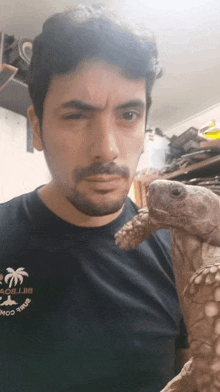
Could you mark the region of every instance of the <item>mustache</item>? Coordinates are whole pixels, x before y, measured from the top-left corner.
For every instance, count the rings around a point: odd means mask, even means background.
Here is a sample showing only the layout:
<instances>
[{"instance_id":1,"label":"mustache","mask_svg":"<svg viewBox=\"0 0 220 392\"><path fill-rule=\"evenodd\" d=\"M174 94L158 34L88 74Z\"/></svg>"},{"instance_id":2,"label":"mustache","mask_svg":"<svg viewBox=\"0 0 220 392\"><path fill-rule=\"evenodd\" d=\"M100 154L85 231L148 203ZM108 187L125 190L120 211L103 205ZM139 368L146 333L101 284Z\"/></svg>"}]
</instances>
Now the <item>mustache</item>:
<instances>
[{"instance_id":1,"label":"mustache","mask_svg":"<svg viewBox=\"0 0 220 392\"><path fill-rule=\"evenodd\" d=\"M97 162L93 162L89 167L85 168L76 168L73 173L76 183L77 183L83 180L88 177L96 175L105 174L114 175L118 175L124 178L129 178L130 174L129 168L126 166L119 166L112 162L103 163Z\"/></svg>"}]
</instances>

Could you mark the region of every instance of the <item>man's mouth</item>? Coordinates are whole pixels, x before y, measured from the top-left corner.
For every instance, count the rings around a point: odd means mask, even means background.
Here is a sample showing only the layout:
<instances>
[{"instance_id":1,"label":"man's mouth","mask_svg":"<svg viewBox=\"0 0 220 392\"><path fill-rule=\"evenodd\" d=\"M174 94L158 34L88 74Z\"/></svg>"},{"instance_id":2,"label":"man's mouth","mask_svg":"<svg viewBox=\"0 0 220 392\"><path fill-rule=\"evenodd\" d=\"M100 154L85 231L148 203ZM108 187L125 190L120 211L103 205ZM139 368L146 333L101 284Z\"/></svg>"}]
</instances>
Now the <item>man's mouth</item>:
<instances>
[{"instance_id":1,"label":"man's mouth","mask_svg":"<svg viewBox=\"0 0 220 392\"><path fill-rule=\"evenodd\" d=\"M83 180L97 182L104 182L115 181L122 178L127 179L128 179L130 175L128 167L124 166L119 167L115 163L111 162L107 162L109 163L94 163L89 166L90 167L82 168L76 168L73 173L74 181L77 183L83 181Z\"/></svg>"},{"instance_id":2,"label":"man's mouth","mask_svg":"<svg viewBox=\"0 0 220 392\"><path fill-rule=\"evenodd\" d=\"M116 175L100 174L102 175L98 175L90 176L84 179L87 181L101 183L107 183L117 181L121 179L121 176Z\"/></svg>"},{"instance_id":3,"label":"man's mouth","mask_svg":"<svg viewBox=\"0 0 220 392\"><path fill-rule=\"evenodd\" d=\"M121 176L115 175L101 174L99 175L89 176L85 178L82 182L83 182L88 185L92 192L93 191L100 193L106 193L118 190L123 185L125 185L121 183L127 180Z\"/></svg>"}]
</instances>

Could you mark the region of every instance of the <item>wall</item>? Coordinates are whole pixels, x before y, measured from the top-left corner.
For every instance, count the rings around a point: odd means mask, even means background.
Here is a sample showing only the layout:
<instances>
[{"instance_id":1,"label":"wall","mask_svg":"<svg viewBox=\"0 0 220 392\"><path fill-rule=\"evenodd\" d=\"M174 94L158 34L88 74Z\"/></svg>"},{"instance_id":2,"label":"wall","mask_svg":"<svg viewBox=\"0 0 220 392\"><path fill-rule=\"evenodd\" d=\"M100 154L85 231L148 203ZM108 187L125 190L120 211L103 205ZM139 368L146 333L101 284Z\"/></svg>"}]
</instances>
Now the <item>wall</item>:
<instances>
[{"instance_id":1,"label":"wall","mask_svg":"<svg viewBox=\"0 0 220 392\"><path fill-rule=\"evenodd\" d=\"M167 152L168 154L169 149L168 147L169 141L166 137L162 137L158 135L153 131L152 133L148 132L146 133L144 143L144 151L140 157L137 168L138 173L139 172L147 168L151 171L157 170L161 170L165 165L165 157Z\"/></svg>"},{"instance_id":2,"label":"wall","mask_svg":"<svg viewBox=\"0 0 220 392\"><path fill-rule=\"evenodd\" d=\"M27 142L26 137L26 118L22 116L7 110L0 107L0 202L4 202L16 196L33 190L38 186L47 183L50 179L50 175L45 162L43 154L35 150L33 154L26 151L26 146Z\"/></svg>"},{"instance_id":3,"label":"wall","mask_svg":"<svg viewBox=\"0 0 220 392\"><path fill-rule=\"evenodd\" d=\"M173 135L179 136L181 134L192 126L198 129L202 128L206 123L215 120L215 121L220 123L220 103L218 104L213 106L208 108L208 109L193 116L180 123L176 124L175 126L171 128L167 134L170 138Z\"/></svg>"}]
</instances>

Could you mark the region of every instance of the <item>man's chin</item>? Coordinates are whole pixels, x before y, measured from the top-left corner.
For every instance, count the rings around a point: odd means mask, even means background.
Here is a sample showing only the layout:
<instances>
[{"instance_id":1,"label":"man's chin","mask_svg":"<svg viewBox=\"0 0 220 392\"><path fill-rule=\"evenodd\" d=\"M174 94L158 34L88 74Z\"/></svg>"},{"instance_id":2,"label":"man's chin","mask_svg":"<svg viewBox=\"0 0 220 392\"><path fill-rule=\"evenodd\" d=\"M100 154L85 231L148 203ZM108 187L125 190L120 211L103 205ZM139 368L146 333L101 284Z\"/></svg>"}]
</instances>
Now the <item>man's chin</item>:
<instances>
[{"instance_id":1,"label":"man's chin","mask_svg":"<svg viewBox=\"0 0 220 392\"><path fill-rule=\"evenodd\" d=\"M127 192L126 194L121 197L121 198L114 201L112 200L108 202L102 203L104 202L96 203L92 202L91 200L87 199L81 195L76 195L69 197L67 197L68 201L79 211L86 215L90 216L99 217L117 213L123 206L127 197Z\"/></svg>"}]
</instances>

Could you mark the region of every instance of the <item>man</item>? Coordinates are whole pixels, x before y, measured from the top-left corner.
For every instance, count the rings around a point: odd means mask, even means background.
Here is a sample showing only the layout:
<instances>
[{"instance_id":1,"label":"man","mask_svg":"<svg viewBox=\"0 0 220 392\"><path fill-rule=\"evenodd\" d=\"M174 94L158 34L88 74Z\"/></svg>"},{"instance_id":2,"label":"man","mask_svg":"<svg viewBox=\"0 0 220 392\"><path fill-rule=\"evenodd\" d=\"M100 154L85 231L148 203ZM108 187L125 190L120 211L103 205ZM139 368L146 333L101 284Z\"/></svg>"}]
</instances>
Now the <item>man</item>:
<instances>
[{"instance_id":1,"label":"man","mask_svg":"<svg viewBox=\"0 0 220 392\"><path fill-rule=\"evenodd\" d=\"M1 390L5 392L114 392L158 392L174 375L175 353L175 342L178 336L181 316L172 270L169 235L167 231L159 231L132 251L122 251L115 245L114 234L137 213L138 208L127 197L143 146L147 116L151 99L151 92L157 73L157 53L155 43L151 36L140 35L109 16L99 6L89 7L79 6L74 10L53 16L45 22L42 33L35 40L29 78L29 89L33 104L27 111L32 126L34 148L43 152L52 176L51 182L30 193L16 198L2 205L0 209L2 230L1 243L1 301L0 305L2 366Z\"/></svg>"}]
</instances>

